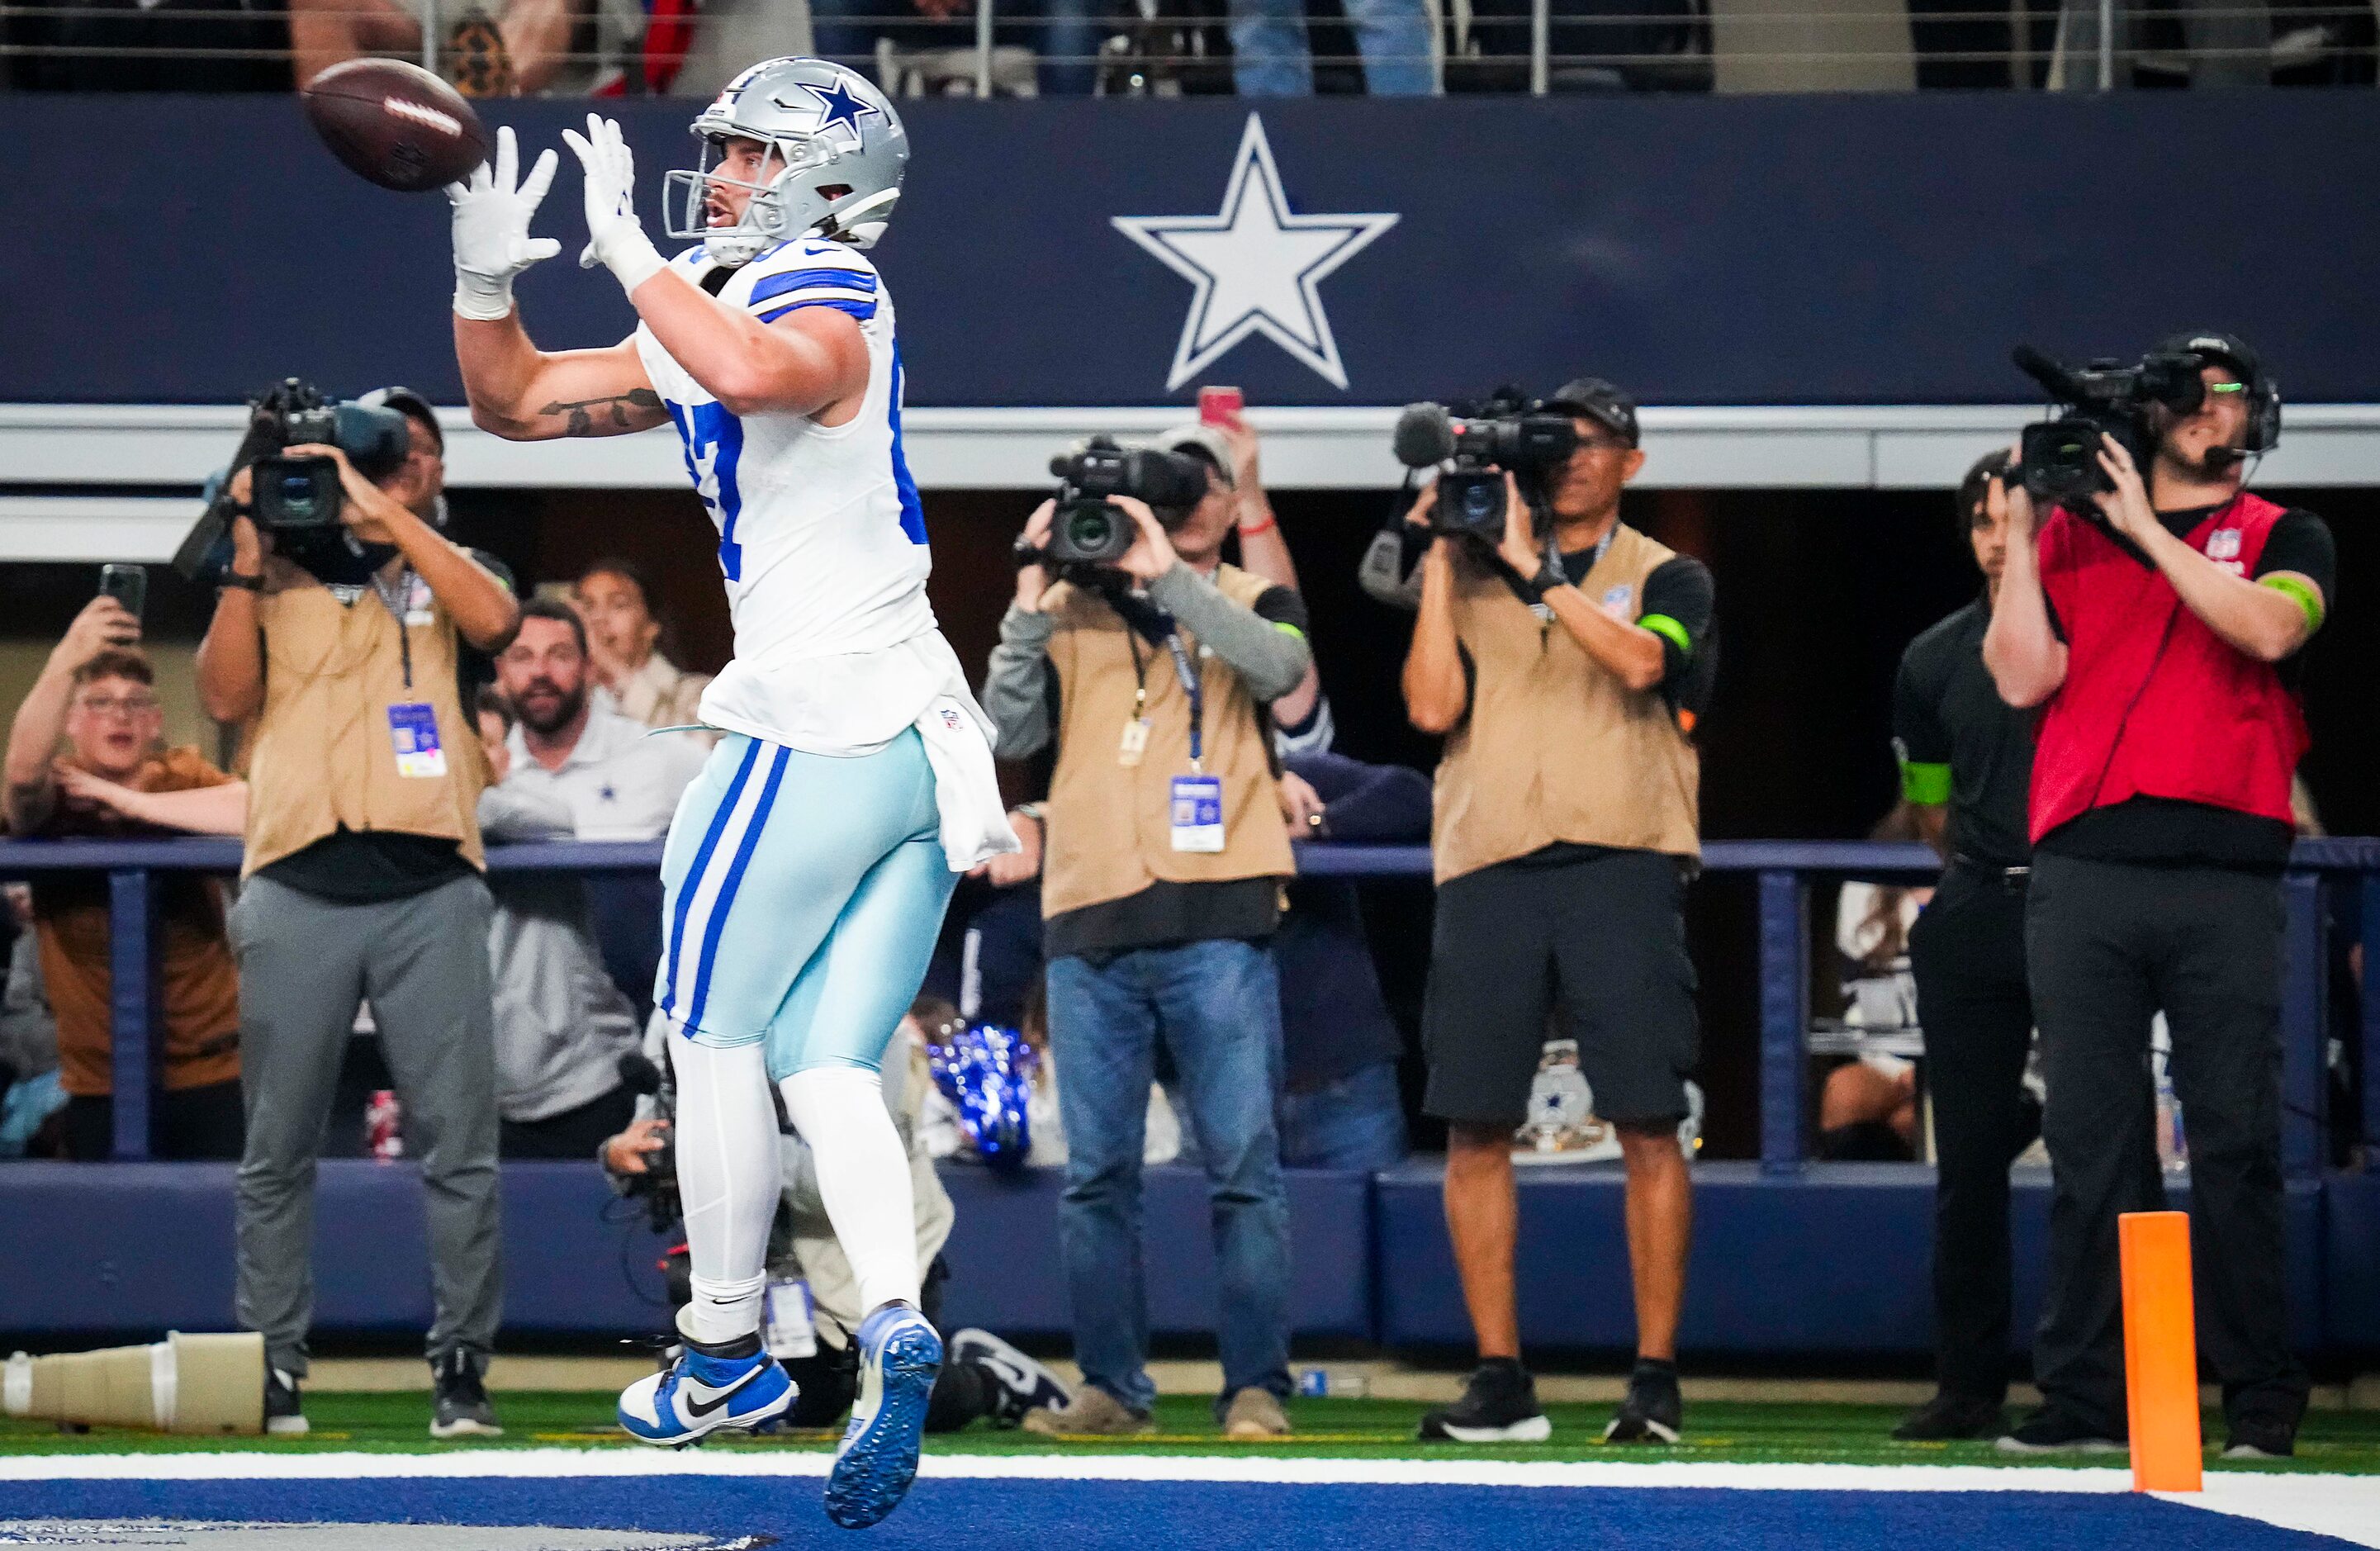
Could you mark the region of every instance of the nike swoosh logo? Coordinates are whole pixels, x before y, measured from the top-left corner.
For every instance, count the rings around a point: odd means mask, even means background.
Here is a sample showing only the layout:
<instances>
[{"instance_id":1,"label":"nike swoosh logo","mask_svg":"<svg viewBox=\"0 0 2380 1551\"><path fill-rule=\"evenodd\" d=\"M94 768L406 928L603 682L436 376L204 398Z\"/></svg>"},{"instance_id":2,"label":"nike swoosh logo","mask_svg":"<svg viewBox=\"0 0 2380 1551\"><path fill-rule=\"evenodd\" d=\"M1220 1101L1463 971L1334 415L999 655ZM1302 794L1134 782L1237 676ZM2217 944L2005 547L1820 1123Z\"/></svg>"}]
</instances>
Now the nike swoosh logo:
<instances>
[{"instance_id":1,"label":"nike swoosh logo","mask_svg":"<svg viewBox=\"0 0 2380 1551\"><path fill-rule=\"evenodd\" d=\"M705 1417L721 1409L765 1371L765 1367L756 1367L730 1387L714 1392L705 1400L689 1394L686 1401L686 1409L689 1416L695 1418Z\"/></svg>"}]
</instances>

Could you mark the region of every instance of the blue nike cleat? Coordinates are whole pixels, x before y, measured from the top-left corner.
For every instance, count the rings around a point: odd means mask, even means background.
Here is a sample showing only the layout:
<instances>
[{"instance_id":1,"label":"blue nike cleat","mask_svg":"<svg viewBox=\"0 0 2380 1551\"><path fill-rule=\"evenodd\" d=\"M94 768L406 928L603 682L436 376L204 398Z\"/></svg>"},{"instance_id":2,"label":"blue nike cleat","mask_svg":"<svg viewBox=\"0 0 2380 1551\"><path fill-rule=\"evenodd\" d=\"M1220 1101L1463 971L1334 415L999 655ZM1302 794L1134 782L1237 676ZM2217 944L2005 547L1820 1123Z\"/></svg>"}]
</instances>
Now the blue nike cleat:
<instances>
[{"instance_id":1,"label":"blue nike cleat","mask_svg":"<svg viewBox=\"0 0 2380 1551\"><path fill-rule=\"evenodd\" d=\"M929 1400L942 1362L943 1345L930 1324L916 1309L896 1303L879 1309L859 1328L859 1392L825 1488L824 1504L829 1519L845 1529L864 1529L880 1521L902 1501L915 1478Z\"/></svg>"},{"instance_id":2,"label":"blue nike cleat","mask_svg":"<svg viewBox=\"0 0 2380 1551\"><path fill-rule=\"evenodd\" d=\"M771 1427L790 1408L798 1392L790 1376L761 1347L757 1332L737 1341L713 1344L686 1339L683 1353L672 1369L640 1379L622 1392L617 1412L618 1423L632 1437L653 1446L684 1448L719 1431L754 1432Z\"/></svg>"}]
</instances>

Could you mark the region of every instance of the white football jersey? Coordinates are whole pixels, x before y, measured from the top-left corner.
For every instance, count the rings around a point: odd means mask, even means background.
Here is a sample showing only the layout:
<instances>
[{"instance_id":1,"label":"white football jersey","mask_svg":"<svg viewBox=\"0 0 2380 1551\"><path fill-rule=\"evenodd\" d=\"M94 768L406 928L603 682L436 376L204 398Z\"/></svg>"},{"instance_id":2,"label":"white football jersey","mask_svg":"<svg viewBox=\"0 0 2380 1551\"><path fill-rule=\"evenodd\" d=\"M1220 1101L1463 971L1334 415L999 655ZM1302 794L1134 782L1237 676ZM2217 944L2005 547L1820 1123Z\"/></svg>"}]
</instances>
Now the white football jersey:
<instances>
[{"instance_id":1,"label":"white football jersey","mask_svg":"<svg viewBox=\"0 0 2380 1551\"><path fill-rule=\"evenodd\" d=\"M864 403L851 421L831 429L796 414L731 415L640 323L633 338L645 370L684 442L687 469L719 534L719 557L734 623L735 656L700 701L706 723L813 753L855 754L879 747L914 721L956 665L925 594L930 562L919 500L901 447L902 371L892 302L868 258L844 244L816 238L787 241L719 280L719 266L699 245L673 260L674 270L765 322L804 307L832 307L857 319L870 357Z\"/></svg>"}]
</instances>

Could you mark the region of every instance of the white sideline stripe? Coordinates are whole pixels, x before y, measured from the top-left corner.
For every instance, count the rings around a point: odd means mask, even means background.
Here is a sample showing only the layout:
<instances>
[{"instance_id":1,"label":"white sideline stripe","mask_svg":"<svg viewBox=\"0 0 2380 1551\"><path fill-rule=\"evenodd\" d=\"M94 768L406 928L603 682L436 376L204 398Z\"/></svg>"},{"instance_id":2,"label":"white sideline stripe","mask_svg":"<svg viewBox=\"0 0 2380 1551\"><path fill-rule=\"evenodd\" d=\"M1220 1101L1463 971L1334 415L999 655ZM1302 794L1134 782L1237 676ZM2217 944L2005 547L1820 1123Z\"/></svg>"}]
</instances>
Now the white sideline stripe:
<instances>
[{"instance_id":1,"label":"white sideline stripe","mask_svg":"<svg viewBox=\"0 0 2380 1551\"><path fill-rule=\"evenodd\" d=\"M2117 1493L2131 1490L2128 1469L1681 1462L1530 1462L1483 1460L1378 1460L1211 1456L929 1456L919 1472L928 1478L1295 1484L1449 1485L1544 1488L1686 1488L1789 1491ZM0 1481L115 1480L533 1479L660 1476L817 1478L825 1475L832 1457L821 1449L699 1454L611 1448L600 1449L545 1448L428 1455L208 1453L0 1457ZM2171 1502L2380 1549L2380 1476L2211 1472L2203 1494L2157 1494Z\"/></svg>"}]
</instances>

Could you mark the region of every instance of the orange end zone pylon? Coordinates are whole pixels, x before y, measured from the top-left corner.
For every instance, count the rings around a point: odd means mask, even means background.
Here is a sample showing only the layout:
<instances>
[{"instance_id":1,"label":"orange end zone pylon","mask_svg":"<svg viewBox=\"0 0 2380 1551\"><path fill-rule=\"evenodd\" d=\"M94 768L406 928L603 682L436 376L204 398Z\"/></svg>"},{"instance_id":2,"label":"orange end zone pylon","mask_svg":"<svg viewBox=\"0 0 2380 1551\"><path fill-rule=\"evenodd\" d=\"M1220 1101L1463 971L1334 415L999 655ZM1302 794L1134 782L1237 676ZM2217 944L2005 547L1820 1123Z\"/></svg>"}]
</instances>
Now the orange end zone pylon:
<instances>
[{"instance_id":1,"label":"orange end zone pylon","mask_svg":"<svg viewBox=\"0 0 2380 1551\"><path fill-rule=\"evenodd\" d=\"M2134 1487L2138 1491L2195 1492L2203 1489L2203 1466L2191 1254L2187 1214L2172 1211L2122 1214L2119 1223L2131 1448Z\"/></svg>"}]
</instances>

